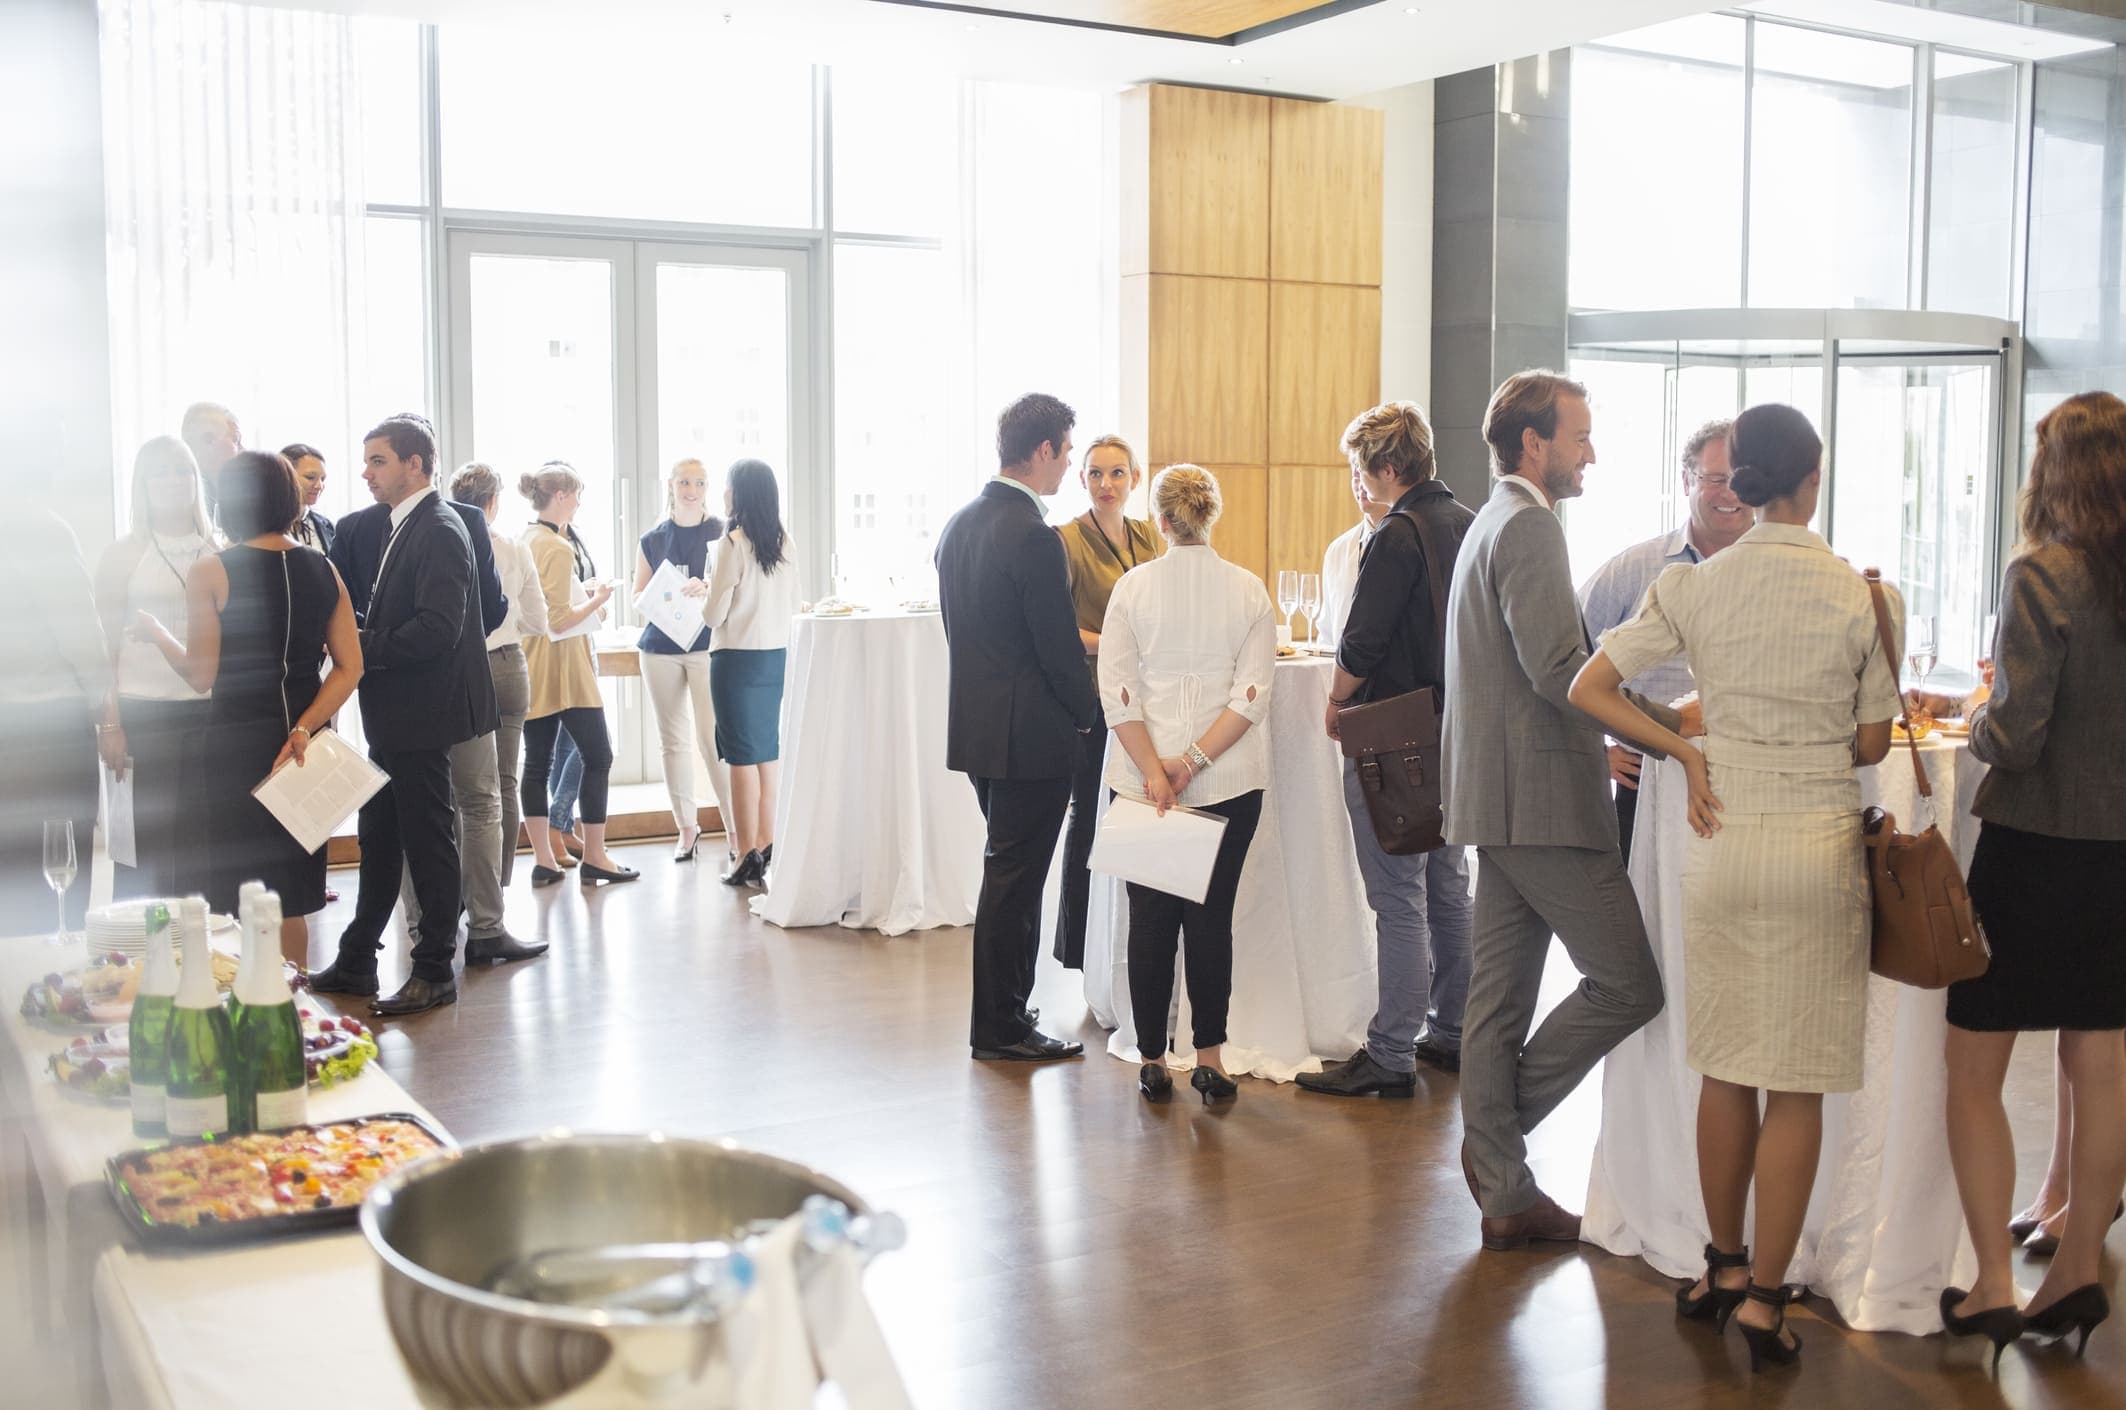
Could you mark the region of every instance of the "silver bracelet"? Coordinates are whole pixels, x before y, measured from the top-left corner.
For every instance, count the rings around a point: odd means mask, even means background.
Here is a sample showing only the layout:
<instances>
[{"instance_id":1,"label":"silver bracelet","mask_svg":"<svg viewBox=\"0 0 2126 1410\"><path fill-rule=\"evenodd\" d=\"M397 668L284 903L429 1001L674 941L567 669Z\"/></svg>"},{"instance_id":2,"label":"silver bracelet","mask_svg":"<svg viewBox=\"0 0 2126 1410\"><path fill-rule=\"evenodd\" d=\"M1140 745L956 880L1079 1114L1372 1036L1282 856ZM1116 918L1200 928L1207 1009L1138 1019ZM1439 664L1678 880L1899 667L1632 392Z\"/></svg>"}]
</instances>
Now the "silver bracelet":
<instances>
[{"instance_id":1,"label":"silver bracelet","mask_svg":"<svg viewBox=\"0 0 2126 1410\"><path fill-rule=\"evenodd\" d=\"M1184 752L1182 757L1191 766L1192 775L1207 770L1212 762L1198 744L1192 742Z\"/></svg>"}]
</instances>

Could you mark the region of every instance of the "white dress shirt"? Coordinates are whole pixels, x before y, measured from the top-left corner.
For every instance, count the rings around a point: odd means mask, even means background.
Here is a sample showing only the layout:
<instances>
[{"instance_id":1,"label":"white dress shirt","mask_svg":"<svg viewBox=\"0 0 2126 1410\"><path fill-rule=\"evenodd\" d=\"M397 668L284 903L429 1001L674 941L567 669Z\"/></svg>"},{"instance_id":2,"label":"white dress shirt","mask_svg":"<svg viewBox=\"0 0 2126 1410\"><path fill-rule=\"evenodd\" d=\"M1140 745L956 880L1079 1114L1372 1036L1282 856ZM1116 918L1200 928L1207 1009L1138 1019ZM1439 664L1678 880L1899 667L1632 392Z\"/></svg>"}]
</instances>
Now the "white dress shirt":
<instances>
[{"instance_id":1,"label":"white dress shirt","mask_svg":"<svg viewBox=\"0 0 2126 1410\"><path fill-rule=\"evenodd\" d=\"M378 565L376 582L381 582L385 567L389 561L400 529L412 512L424 499L437 493L432 483L416 491L391 509L389 530L386 543Z\"/></svg>"},{"instance_id":2,"label":"white dress shirt","mask_svg":"<svg viewBox=\"0 0 2126 1410\"><path fill-rule=\"evenodd\" d=\"M1518 487L1528 493L1544 510L1554 510L1554 503L1548 495L1536 482L1522 475L1516 474L1499 477L1507 483Z\"/></svg>"},{"instance_id":3,"label":"white dress shirt","mask_svg":"<svg viewBox=\"0 0 2126 1410\"><path fill-rule=\"evenodd\" d=\"M772 573L763 573L752 545L743 530L732 526L717 547L702 616L712 633L710 651L784 649L790 644L793 620L800 606L800 586L793 539L785 529L782 559Z\"/></svg>"},{"instance_id":4,"label":"white dress shirt","mask_svg":"<svg viewBox=\"0 0 2126 1410\"><path fill-rule=\"evenodd\" d=\"M544 593L529 549L514 539L500 534L490 524L489 531L497 573L508 605L504 621L486 638L486 649L490 651L521 643L527 633L545 637L549 631L549 620Z\"/></svg>"},{"instance_id":5,"label":"white dress shirt","mask_svg":"<svg viewBox=\"0 0 2126 1410\"><path fill-rule=\"evenodd\" d=\"M1207 545L1173 546L1168 553L1123 574L1110 597L1098 661L1100 692L1109 728L1142 720L1160 758L1180 756L1228 707L1249 720L1253 727L1184 788L1179 801L1195 807L1222 802L1268 785L1268 736L1261 723L1267 718L1275 665L1275 612L1262 582L1247 570L1222 559ZM1106 783L1118 793L1145 798L1142 776L1124 748L1110 748Z\"/></svg>"},{"instance_id":6,"label":"white dress shirt","mask_svg":"<svg viewBox=\"0 0 2126 1410\"><path fill-rule=\"evenodd\" d=\"M1377 527L1372 520L1362 517L1360 521L1333 540L1325 552L1321 570L1322 586L1322 613L1316 624L1321 631L1323 645L1332 646L1339 641L1353 601L1363 551Z\"/></svg>"}]
</instances>

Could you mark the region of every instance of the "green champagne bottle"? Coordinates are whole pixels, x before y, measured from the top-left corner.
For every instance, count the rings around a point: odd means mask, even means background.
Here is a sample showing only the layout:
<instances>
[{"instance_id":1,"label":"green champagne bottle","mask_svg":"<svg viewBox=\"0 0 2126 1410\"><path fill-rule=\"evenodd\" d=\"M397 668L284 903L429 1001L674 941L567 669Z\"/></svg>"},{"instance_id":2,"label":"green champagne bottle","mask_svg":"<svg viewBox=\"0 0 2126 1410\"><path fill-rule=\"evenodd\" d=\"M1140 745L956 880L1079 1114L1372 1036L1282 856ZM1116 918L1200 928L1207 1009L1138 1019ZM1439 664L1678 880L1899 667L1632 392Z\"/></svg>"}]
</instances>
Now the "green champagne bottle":
<instances>
[{"instance_id":1,"label":"green champagne bottle","mask_svg":"<svg viewBox=\"0 0 2126 1410\"><path fill-rule=\"evenodd\" d=\"M234 1113L239 1129L253 1131L279 1130L307 1124L307 1063L302 1023L282 969L279 941L282 908L277 894L267 890L255 902L253 928L246 933L243 959L231 998L236 1014L233 1026L241 1110Z\"/></svg>"},{"instance_id":2,"label":"green champagne bottle","mask_svg":"<svg viewBox=\"0 0 2126 1410\"><path fill-rule=\"evenodd\" d=\"M207 908L203 898L189 897L179 903L183 963L166 1045L165 1125L172 1139L222 1136L230 1130L229 1082L233 1046L228 1017L215 984L207 937Z\"/></svg>"},{"instance_id":3,"label":"green champagne bottle","mask_svg":"<svg viewBox=\"0 0 2126 1410\"><path fill-rule=\"evenodd\" d=\"M245 1084L248 1073L241 1054L244 976L256 961L259 947L255 939L258 901L269 892L261 881L243 882L239 888L238 916L240 943L239 971L237 980L226 1000L234 1048L231 1063L230 1106L231 1131L243 1134L253 1129L249 1119L254 1105ZM277 960L278 942L276 936L273 943Z\"/></svg>"},{"instance_id":4,"label":"green champagne bottle","mask_svg":"<svg viewBox=\"0 0 2126 1410\"><path fill-rule=\"evenodd\" d=\"M168 905L155 901L145 908L146 943L143 975L129 1017L128 1035L131 1114L134 1134L145 1139L166 1136L165 1113L166 1044L178 983L176 964L172 948L172 919Z\"/></svg>"}]
</instances>

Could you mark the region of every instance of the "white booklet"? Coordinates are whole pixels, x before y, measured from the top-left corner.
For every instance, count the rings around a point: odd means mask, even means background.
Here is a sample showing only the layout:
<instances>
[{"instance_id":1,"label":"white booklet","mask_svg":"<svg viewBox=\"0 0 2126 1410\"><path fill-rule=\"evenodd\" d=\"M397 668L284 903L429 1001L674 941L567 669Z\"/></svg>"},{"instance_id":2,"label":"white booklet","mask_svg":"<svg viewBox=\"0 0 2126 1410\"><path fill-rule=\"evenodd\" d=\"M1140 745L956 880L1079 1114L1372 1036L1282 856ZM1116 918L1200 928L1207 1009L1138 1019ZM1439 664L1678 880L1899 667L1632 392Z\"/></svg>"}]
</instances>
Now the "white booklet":
<instances>
[{"instance_id":1,"label":"white booklet","mask_svg":"<svg viewBox=\"0 0 2126 1410\"><path fill-rule=\"evenodd\" d=\"M104 805L102 828L106 848L112 862L130 867L137 866L135 828L133 760L127 756L124 779L116 778L108 768L103 771Z\"/></svg>"},{"instance_id":2,"label":"white booklet","mask_svg":"<svg viewBox=\"0 0 2126 1410\"><path fill-rule=\"evenodd\" d=\"M1162 818L1153 804L1118 794L1110 804L1097 833L1089 860L1089 869L1199 903L1204 901L1228 821L1223 817L1179 806L1171 807Z\"/></svg>"},{"instance_id":3,"label":"white booklet","mask_svg":"<svg viewBox=\"0 0 2126 1410\"><path fill-rule=\"evenodd\" d=\"M689 576L678 566L667 559L659 565L635 602L636 608L646 620L685 650L692 650L705 626L702 598L685 596L683 589Z\"/></svg>"},{"instance_id":4,"label":"white booklet","mask_svg":"<svg viewBox=\"0 0 2126 1410\"><path fill-rule=\"evenodd\" d=\"M556 641L594 634L602 625L599 614L592 612L586 614L573 626L561 631L549 633L549 639ZM589 599L587 585L578 583L571 586L571 610L580 609Z\"/></svg>"},{"instance_id":5,"label":"white booklet","mask_svg":"<svg viewBox=\"0 0 2126 1410\"><path fill-rule=\"evenodd\" d=\"M337 828L388 782L388 776L329 728L318 731L309 742L303 766L289 759L252 790L253 795L308 852L324 847Z\"/></svg>"}]
</instances>

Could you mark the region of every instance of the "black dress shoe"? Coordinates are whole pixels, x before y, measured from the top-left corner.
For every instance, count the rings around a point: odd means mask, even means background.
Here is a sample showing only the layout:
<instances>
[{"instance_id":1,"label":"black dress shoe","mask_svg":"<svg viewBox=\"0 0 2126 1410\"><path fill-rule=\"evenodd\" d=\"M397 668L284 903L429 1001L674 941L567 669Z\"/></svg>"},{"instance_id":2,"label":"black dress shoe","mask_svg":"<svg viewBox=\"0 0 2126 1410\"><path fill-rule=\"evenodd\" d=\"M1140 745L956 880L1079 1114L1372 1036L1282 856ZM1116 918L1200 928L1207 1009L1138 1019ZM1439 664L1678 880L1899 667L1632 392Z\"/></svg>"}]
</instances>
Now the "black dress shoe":
<instances>
[{"instance_id":1,"label":"black dress shoe","mask_svg":"<svg viewBox=\"0 0 2126 1410\"><path fill-rule=\"evenodd\" d=\"M468 939L464 952L466 964L502 964L534 958L546 952L549 942L523 942L506 932L498 936L481 939Z\"/></svg>"},{"instance_id":2,"label":"black dress shoe","mask_svg":"<svg viewBox=\"0 0 2126 1410\"><path fill-rule=\"evenodd\" d=\"M579 881L586 886L594 885L599 882L616 883L630 882L639 879L639 871L625 866L618 866L610 869L598 866L584 860L579 867Z\"/></svg>"},{"instance_id":3,"label":"black dress shoe","mask_svg":"<svg viewBox=\"0 0 2126 1410\"><path fill-rule=\"evenodd\" d=\"M1140 1068L1138 1084L1140 1092L1148 1101L1163 1102L1170 1098L1174 1088L1168 1069L1155 1063L1145 1063Z\"/></svg>"},{"instance_id":4,"label":"black dress shoe","mask_svg":"<svg viewBox=\"0 0 2126 1410\"><path fill-rule=\"evenodd\" d=\"M379 994L380 986L374 970L364 973L353 971L336 960L324 969L312 972L308 977L309 988L314 992L348 994L367 997Z\"/></svg>"},{"instance_id":5,"label":"black dress shoe","mask_svg":"<svg viewBox=\"0 0 2126 1410\"><path fill-rule=\"evenodd\" d=\"M1319 1073L1300 1074L1295 1081L1304 1090L1326 1094L1353 1097L1376 1095L1386 1098L1411 1098L1415 1089L1415 1074L1394 1072L1380 1065L1366 1052L1362 1051L1347 1062Z\"/></svg>"},{"instance_id":6,"label":"black dress shoe","mask_svg":"<svg viewBox=\"0 0 2126 1410\"><path fill-rule=\"evenodd\" d=\"M409 1016L454 1003L458 997L454 982L433 982L415 976L409 978L398 992L387 998L377 1000L370 1005L372 1014L387 1017Z\"/></svg>"},{"instance_id":7,"label":"black dress shoe","mask_svg":"<svg viewBox=\"0 0 2126 1410\"><path fill-rule=\"evenodd\" d=\"M762 852L749 850L739 861L735 867L720 878L723 884L733 887L743 887L753 885L760 881L765 874L766 863Z\"/></svg>"},{"instance_id":8,"label":"black dress shoe","mask_svg":"<svg viewBox=\"0 0 2126 1410\"><path fill-rule=\"evenodd\" d=\"M565 877L565 871L555 868L549 868L535 863L531 872L531 883L534 888L546 887L560 882Z\"/></svg>"},{"instance_id":9,"label":"black dress shoe","mask_svg":"<svg viewBox=\"0 0 2126 1410\"><path fill-rule=\"evenodd\" d=\"M1462 1065L1459 1050L1443 1047L1430 1033L1418 1038L1414 1046L1414 1055L1417 1060L1440 1070L1458 1074Z\"/></svg>"},{"instance_id":10,"label":"black dress shoe","mask_svg":"<svg viewBox=\"0 0 2126 1410\"><path fill-rule=\"evenodd\" d=\"M997 1060L1031 1062L1043 1062L1082 1057L1083 1045L1077 1042L1058 1039L1035 1031L1030 1031L1024 1038L1015 1043L996 1048L973 1047L972 1056L978 1060Z\"/></svg>"}]
</instances>

